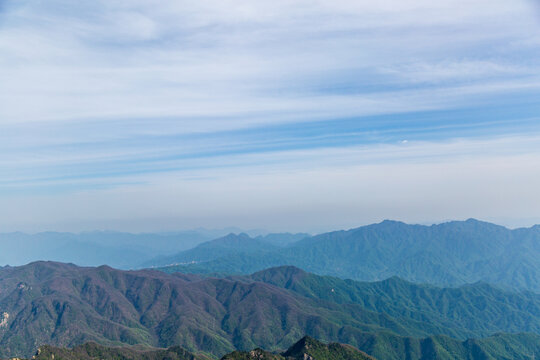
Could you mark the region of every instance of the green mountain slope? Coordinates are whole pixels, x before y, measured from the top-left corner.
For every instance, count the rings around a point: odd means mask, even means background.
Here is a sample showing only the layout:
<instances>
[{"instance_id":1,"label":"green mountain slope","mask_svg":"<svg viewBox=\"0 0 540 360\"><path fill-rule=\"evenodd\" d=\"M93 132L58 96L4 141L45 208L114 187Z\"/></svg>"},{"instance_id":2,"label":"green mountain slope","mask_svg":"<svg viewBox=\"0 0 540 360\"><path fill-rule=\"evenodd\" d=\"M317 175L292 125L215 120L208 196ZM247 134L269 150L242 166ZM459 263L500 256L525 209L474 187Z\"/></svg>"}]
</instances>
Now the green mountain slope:
<instances>
[{"instance_id":1,"label":"green mountain slope","mask_svg":"<svg viewBox=\"0 0 540 360\"><path fill-rule=\"evenodd\" d=\"M460 337L477 337L493 328L525 331L529 325L538 323L535 307L538 300L532 294L530 299L517 294L515 298L498 292L476 290L483 284L472 286L472 293L465 286L462 295L448 298L449 313L437 308L439 300L444 306L445 300L435 298L446 289L433 290L433 308L423 305L418 308L407 306L407 301L414 303L417 298L391 301L392 291L385 296L385 282L363 289L361 285L338 284L338 279L314 277L292 268L273 269L248 277L226 278L208 278L179 274L167 274L157 271L121 271L104 266L97 268L83 268L68 264L41 262L15 268L7 267L0 269L0 357L30 356L43 344L70 347L91 341L110 346L141 344L145 346L164 348L177 345L193 353L205 353L215 357L237 350L248 350L259 347L272 351L287 348L302 336L307 335L326 341L335 341L352 345L380 359L399 359L409 351L412 358L425 356L426 344L435 341L443 349L462 349L462 340L430 336L437 333ZM470 298L481 304L494 300L509 303L508 313L500 312L502 322L489 325L489 329L478 327L475 319L480 310L462 313L460 309L468 307ZM517 335L510 338L512 351L528 351L532 345ZM350 294L338 299L323 296L329 283L334 282L339 295L347 290ZM398 296L408 296L418 290L406 291L400 288L414 285L403 282L389 287ZM370 291L381 293L365 303L350 299L363 293L369 298ZM489 346L502 349L501 340L492 340ZM522 322L522 312L530 314L528 323ZM386 307L394 316L379 312ZM368 305L377 298L381 299L381 304ZM495 300L490 294L503 297ZM493 322L489 315L483 319ZM483 311L492 312L490 306ZM529 341L534 344L536 337Z\"/></svg>"},{"instance_id":2,"label":"green mountain slope","mask_svg":"<svg viewBox=\"0 0 540 360\"><path fill-rule=\"evenodd\" d=\"M0 313L5 321L0 330L0 356L29 356L42 344L73 346L92 340L106 345L143 344L160 347L180 345L193 352L201 351L221 355L236 349L249 349L259 346L272 350L289 346L298 337L308 334L326 339L337 339L337 334L387 329L398 334L420 336L441 330L428 324L404 320L398 321L389 316L366 310L357 305L342 306L336 303L315 301L263 282L236 281L227 279L208 279L198 280L192 277L168 275L157 271L122 271L103 266L98 268L83 268L65 264L39 262L16 268L1 268L0 273Z\"/></svg>"},{"instance_id":3,"label":"green mountain slope","mask_svg":"<svg viewBox=\"0 0 540 360\"><path fill-rule=\"evenodd\" d=\"M314 273L366 281L375 281L396 276L415 282L453 286L483 281L511 288L524 289L540 292L540 226L524 229L511 230L500 226L471 219L429 226L411 225L393 221L387 221L346 231L331 232L302 240L287 248L253 256L226 255L209 262L163 269L168 272L176 271L202 273L224 273L247 274L270 267L285 265L293 265Z\"/></svg>"},{"instance_id":4,"label":"green mountain slope","mask_svg":"<svg viewBox=\"0 0 540 360\"><path fill-rule=\"evenodd\" d=\"M261 271L250 276L252 280L267 283L287 289L309 298L330 301L342 304L359 304L365 309L388 314L397 319L405 318L429 323L438 327L453 330L444 334L463 339L470 337L483 337L498 332L531 332L540 334L540 295L530 292L514 292L501 289L482 283L467 285L457 288L440 288L435 286L414 284L395 277L379 282L361 282L311 274L297 268L284 266Z\"/></svg>"},{"instance_id":5,"label":"green mountain slope","mask_svg":"<svg viewBox=\"0 0 540 360\"><path fill-rule=\"evenodd\" d=\"M236 234L231 233L223 237L202 243L192 249L186 250L170 256L163 256L144 263L141 267L150 267L163 266L171 264L186 264L206 262L218 259L225 256L231 256L248 257L249 254L257 253L261 254L275 251L281 248L289 246L294 243L304 239L309 238L309 234L300 233L296 234L284 233L276 233L258 236L253 238L244 233Z\"/></svg>"},{"instance_id":6,"label":"green mountain slope","mask_svg":"<svg viewBox=\"0 0 540 360\"><path fill-rule=\"evenodd\" d=\"M279 249L279 247L263 240L263 238L250 238L247 234L243 233L237 235L232 233L223 237L213 240L205 242L191 249L183 251L175 255L158 258L147 263L146 266L151 266L167 264L184 264L206 262L228 255L239 254L245 256L250 253L258 252L273 251Z\"/></svg>"},{"instance_id":7,"label":"green mountain slope","mask_svg":"<svg viewBox=\"0 0 540 360\"><path fill-rule=\"evenodd\" d=\"M249 351L235 351L222 357L222 360L362 360L385 359L436 360L492 360L528 360L536 358L540 352L540 336L528 334L499 334L488 338L477 340L469 340L461 342L447 337L438 336L422 339L405 338L390 334L380 333L378 334L366 334L358 339L358 344L376 356L373 357L351 346L338 343L325 344L310 337L305 337L293 345L286 351L282 353L272 353L259 348ZM107 347L93 343L88 343L71 349L48 346L42 346L32 359L37 360L161 360L209 360L203 355L195 355L177 346L166 349L144 349L133 347Z\"/></svg>"},{"instance_id":8,"label":"green mountain slope","mask_svg":"<svg viewBox=\"0 0 540 360\"><path fill-rule=\"evenodd\" d=\"M471 339L464 341L459 341L445 336L434 336L422 339L407 338L383 333L367 334L362 338L357 338L353 345L378 359L447 360L529 360L540 355L540 336L533 334L499 334L483 339Z\"/></svg>"}]
</instances>

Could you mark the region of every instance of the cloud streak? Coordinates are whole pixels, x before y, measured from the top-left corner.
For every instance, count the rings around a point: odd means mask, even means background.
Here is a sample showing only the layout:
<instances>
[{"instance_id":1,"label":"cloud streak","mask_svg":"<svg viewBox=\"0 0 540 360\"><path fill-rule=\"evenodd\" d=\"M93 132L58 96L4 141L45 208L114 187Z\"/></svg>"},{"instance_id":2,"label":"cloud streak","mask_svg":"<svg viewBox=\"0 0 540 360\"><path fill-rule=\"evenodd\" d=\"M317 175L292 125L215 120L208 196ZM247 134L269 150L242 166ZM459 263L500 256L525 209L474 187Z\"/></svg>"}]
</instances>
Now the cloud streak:
<instances>
[{"instance_id":1,"label":"cloud streak","mask_svg":"<svg viewBox=\"0 0 540 360\"><path fill-rule=\"evenodd\" d=\"M243 227L263 226L271 230L301 230L322 231L334 228L352 227L390 217L412 222L430 223L443 220L476 217L515 226L539 221L530 214L539 214L540 199L534 189L540 174L540 152L536 146L540 137L518 137L483 140L464 140L445 142L408 142L404 144L275 152L271 154L248 154L199 160L187 160L182 171L169 172L166 177L151 171L139 175L140 183L132 183L132 176L116 177L103 182L101 187L70 192L35 192L30 196L18 196L15 183L10 196L4 196L1 218L6 229L21 226L19 214L23 212L34 219L31 229L55 228L65 230L85 230L113 223L119 229L134 231L166 230L196 226L222 226L233 223ZM60 186L71 186L87 179L65 179ZM107 187L111 182L116 183L113 188Z\"/></svg>"},{"instance_id":2,"label":"cloud streak","mask_svg":"<svg viewBox=\"0 0 540 360\"><path fill-rule=\"evenodd\" d=\"M512 187L522 186L521 177L531 176L523 161L530 155L536 161L540 90L540 23L532 2L443 0L436 2L420 0L348 1L164 1L158 6L142 1L73 1L55 0L42 3L8 0L0 10L0 200L9 199L2 211L30 200L45 208L58 200L58 212L43 224L60 223L66 212L88 215L84 208L75 209L65 200L92 192L105 203L105 194L128 210L133 204L110 194L132 191L132 196L154 192L158 199L165 196L155 184L169 183L174 179L222 179L211 182L200 181L194 194L202 194L203 184L217 199L233 179L257 177L260 172L272 174L272 182L316 174L323 188L328 189L331 177L323 177L332 163L338 174L343 169L344 178L333 178L337 187L355 191L345 178L361 178L361 167L375 167L381 180L389 173L404 172L394 179L395 186L432 152L434 159L463 161L468 155L480 163L518 155L521 164ZM205 218L193 195L187 203L200 218L191 220L211 227L219 215ZM22 210L2 224L33 222ZM163 218L171 203L157 201L152 209ZM242 203L236 206L237 217L252 208ZM234 190L238 196L258 197L253 191ZM418 209L417 220L434 212ZM517 217L501 209L497 217ZM262 228L285 223L277 218ZM300 191L283 185L283 193ZM308 213L310 201L306 194L304 210ZM432 164L421 171L439 171ZM410 192L423 197L421 187ZM484 154L479 147L486 145L491 150Z\"/></svg>"}]
</instances>

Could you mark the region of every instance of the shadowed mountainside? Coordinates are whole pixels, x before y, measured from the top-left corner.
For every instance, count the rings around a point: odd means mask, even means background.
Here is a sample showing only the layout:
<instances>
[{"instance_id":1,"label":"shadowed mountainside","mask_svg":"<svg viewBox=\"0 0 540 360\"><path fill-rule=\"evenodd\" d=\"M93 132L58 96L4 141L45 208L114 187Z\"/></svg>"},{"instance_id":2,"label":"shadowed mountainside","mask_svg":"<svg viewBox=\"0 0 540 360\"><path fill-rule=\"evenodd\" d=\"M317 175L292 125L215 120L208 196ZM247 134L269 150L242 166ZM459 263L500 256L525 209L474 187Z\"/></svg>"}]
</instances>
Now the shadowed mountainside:
<instances>
[{"instance_id":1,"label":"shadowed mountainside","mask_svg":"<svg viewBox=\"0 0 540 360\"><path fill-rule=\"evenodd\" d=\"M259 347L273 351L286 348L306 334L325 341L335 341L352 345L379 359L402 359L405 353L412 359L422 359L431 348L425 344L437 344L437 350L462 349L464 338L481 336L495 329L514 331L536 331L538 324L538 296L531 294L526 295L482 289L489 286L481 284L462 287L454 298L451 290L418 286L396 279L391 279L395 284L389 287L388 282L372 284L339 283L340 279L322 278L288 267L273 269L247 277L221 278L202 278L196 275L168 274L153 270L123 271L104 266L96 268L82 268L74 265L48 262L39 262L20 267L5 267L0 269L0 357L30 356L43 344L70 347L91 341L110 346L138 344L162 348L180 346L192 353L203 353L215 358L235 350L248 350ZM489 340L489 344L504 350L509 346L520 356L540 343L537 335L509 335ZM416 309L406 305L417 300L413 298L394 304L384 297L421 295L433 297L432 303L439 302L438 296L444 293L453 311L448 312L443 299L441 308L424 305ZM499 323L492 321L497 315L485 315L485 321L492 323L484 328L475 319L483 311L490 313L499 311L507 301L507 313ZM328 286L334 286L339 298L327 297ZM444 334L461 338L457 340L445 336L433 337L434 334ZM380 313L380 309L394 312L394 316ZM499 301L493 309L488 305L493 299ZM476 310L462 312L468 306L477 306ZM524 313L530 313L528 323L523 319ZM381 298L381 304L372 302ZM507 346L500 341L512 343Z\"/></svg>"},{"instance_id":2,"label":"shadowed mountainside","mask_svg":"<svg viewBox=\"0 0 540 360\"><path fill-rule=\"evenodd\" d=\"M48 360L52 359L61 360L162 360L207 360L208 358L202 355L195 355L177 346L166 349L139 349L132 347L107 347L94 343L87 343L70 349L48 346L41 346L32 360ZM238 351L225 355L222 360L241 360L245 359L262 360L303 360L312 358L319 360L373 360L373 358L350 346L336 343L325 344L309 337L305 337L293 345L283 354L272 353L259 349L244 352Z\"/></svg>"},{"instance_id":3,"label":"shadowed mountainside","mask_svg":"<svg viewBox=\"0 0 540 360\"><path fill-rule=\"evenodd\" d=\"M261 349L255 349L248 352L237 351L223 357L222 360L304 360L308 359L325 360L374 360L374 358L351 346L337 343L325 344L310 337L304 337L292 346L286 351L280 354L269 353Z\"/></svg>"},{"instance_id":4,"label":"shadowed mountainside","mask_svg":"<svg viewBox=\"0 0 540 360\"><path fill-rule=\"evenodd\" d=\"M489 338L478 340L469 340L462 342L442 337L432 337L424 340L410 339L401 339L383 334L366 336L363 345L372 352L389 359L448 360L464 359L471 360L500 359L528 360L535 357L540 349L538 336L530 335L497 335ZM193 354L177 346L166 349L138 349L134 347L107 347L93 343L89 343L69 349L47 346L41 346L33 360L162 360L208 360L207 356ZM249 351L235 351L224 356L221 360L374 360L374 358L351 346L337 343L326 344L309 337L304 337L283 353L272 353L259 348Z\"/></svg>"},{"instance_id":5,"label":"shadowed mountainside","mask_svg":"<svg viewBox=\"0 0 540 360\"><path fill-rule=\"evenodd\" d=\"M286 347L305 333L335 340L339 332L350 333L388 329L397 333L420 336L439 329L415 322L397 321L386 315L365 310L355 305L345 307L329 302L316 302L266 283L225 279L198 279L192 276L175 276L156 271L120 271L104 266L96 268L82 268L72 265L39 261L26 266L0 269L0 313L6 314L6 322L0 329L0 356L30 355L42 344L72 346L93 340L106 345L141 344L162 347L180 345L191 351L201 351L221 355L236 349L250 349L261 345L270 350Z\"/></svg>"}]
</instances>

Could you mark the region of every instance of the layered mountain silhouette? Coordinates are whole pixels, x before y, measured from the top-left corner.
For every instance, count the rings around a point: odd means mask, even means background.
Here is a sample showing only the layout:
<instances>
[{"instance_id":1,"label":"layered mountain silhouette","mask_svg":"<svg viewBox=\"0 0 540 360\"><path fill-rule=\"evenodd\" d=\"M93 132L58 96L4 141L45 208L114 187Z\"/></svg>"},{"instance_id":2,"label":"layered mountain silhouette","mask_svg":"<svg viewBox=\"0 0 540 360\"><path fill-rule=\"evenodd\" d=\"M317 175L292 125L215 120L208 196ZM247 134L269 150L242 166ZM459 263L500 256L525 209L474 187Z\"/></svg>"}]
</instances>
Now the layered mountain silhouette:
<instances>
[{"instance_id":1,"label":"layered mountain silhouette","mask_svg":"<svg viewBox=\"0 0 540 360\"><path fill-rule=\"evenodd\" d=\"M293 345L286 351L280 354L271 353L260 349L256 349L249 351L237 351L223 357L222 360L304 360L308 359L327 360L374 360L374 358L351 346L338 343L325 344L310 337L305 337Z\"/></svg>"},{"instance_id":2,"label":"layered mountain silhouette","mask_svg":"<svg viewBox=\"0 0 540 360\"><path fill-rule=\"evenodd\" d=\"M0 265L21 265L38 260L47 260L74 263L81 266L97 266L105 264L117 268L128 269L175 264L186 262L185 258L199 258L198 254L214 251L212 256L207 255L200 259L207 261L218 257L235 253L274 249L286 246L309 236L308 234L273 233L254 237L250 242L241 242L242 238L252 239L246 234L234 235L229 233L236 228L212 230L201 229L164 233L141 233L137 234L109 231L98 231L77 233L61 232L44 232L29 234L20 232L6 233L0 233L0 241L2 248L0 255ZM205 242L211 242L197 252L192 248ZM187 256L188 251L184 256L183 252L190 250L194 256ZM235 244L234 237L240 238ZM213 240L223 237L223 241ZM256 248L255 243L261 246Z\"/></svg>"},{"instance_id":3,"label":"layered mountain silhouette","mask_svg":"<svg viewBox=\"0 0 540 360\"><path fill-rule=\"evenodd\" d=\"M135 345L165 348L178 345L190 352L215 358L237 350L249 350L260 347L272 352L287 348L305 334L315 338L349 344L379 359L428 358L430 353L459 352L465 354L476 346L498 349L519 358L538 350L540 321L540 297L532 293L520 293L501 290L485 284L468 285L455 290L415 285L396 278L372 284L361 283L313 275L292 267L271 269L248 276L224 278L203 278L195 275L169 274L153 270L123 271L104 266L96 268L84 268L69 264L49 262L39 262L19 267L0 268L0 357L31 356L42 345L71 347L91 341L110 346ZM477 340L465 339L483 337L496 332L516 332Z\"/></svg>"},{"instance_id":4,"label":"layered mountain silhouette","mask_svg":"<svg viewBox=\"0 0 540 360\"><path fill-rule=\"evenodd\" d=\"M523 335L498 335L486 339L461 342L441 337L434 337L419 341L410 338L403 344L389 343L389 337L383 334L366 339L372 348L382 349L382 357L387 356L391 353L398 353L402 356L395 358L440 360L447 359L467 359L472 360L495 359L531 359L536 355L538 337ZM87 343L70 349L43 345L31 359L36 360L164 360L208 360L212 358L202 354L193 354L178 346L174 346L167 349L144 348L139 346L108 347L94 343ZM248 351L235 351L222 357L222 360L371 360L376 359L351 346L338 343L325 344L310 337L304 337L284 352L271 352L258 348Z\"/></svg>"},{"instance_id":5,"label":"layered mountain silhouette","mask_svg":"<svg viewBox=\"0 0 540 360\"><path fill-rule=\"evenodd\" d=\"M97 266L105 264L119 268L133 268L157 256L173 253L189 249L201 243L226 234L225 230L212 230L198 229L198 230L167 233L146 233L136 234L107 231L99 231L78 233L56 232L44 232L33 234L28 234L19 232L11 233L0 233L0 241L2 248L0 255L0 265L21 265L38 260L50 260L75 263L84 266Z\"/></svg>"},{"instance_id":6,"label":"layered mountain silhouette","mask_svg":"<svg viewBox=\"0 0 540 360\"><path fill-rule=\"evenodd\" d=\"M252 254L256 254L260 255L267 252L272 252L304 239L309 238L309 234L301 233L294 234L286 233L275 233L262 236L258 236L253 238L244 233L237 234L231 233L223 237L202 243L192 249L186 250L170 256L163 256L144 263L141 267L151 267L169 265L182 265L194 263L202 263L207 262L227 256L248 256Z\"/></svg>"},{"instance_id":7,"label":"layered mountain silhouette","mask_svg":"<svg viewBox=\"0 0 540 360\"><path fill-rule=\"evenodd\" d=\"M378 281L395 275L412 282L454 286L482 281L510 288L540 292L540 226L512 230L486 222L471 219L466 221L456 221L431 226L411 225L394 221L387 221L346 231L331 232L304 239L286 248L250 254L250 256L238 253L227 254L215 259L194 264L167 267L162 270L169 272L248 274L267 268L284 265L293 265L314 273L366 281Z\"/></svg>"},{"instance_id":8,"label":"layered mountain silhouette","mask_svg":"<svg viewBox=\"0 0 540 360\"><path fill-rule=\"evenodd\" d=\"M93 343L87 343L70 349L48 346L41 346L32 360L48 360L52 359L65 360L162 360L208 360L209 358L200 354L193 354L178 346L171 347L167 349L144 349L133 347L108 347ZM328 360L374 360L370 356L350 346L338 343L326 344L309 337L304 337L283 353L273 353L260 349L256 349L249 351L236 351L224 356L221 360L303 360L307 359Z\"/></svg>"},{"instance_id":9,"label":"layered mountain silhouette","mask_svg":"<svg viewBox=\"0 0 540 360\"><path fill-rule=\"evenodd\" d=\"M436 286L415 284L396 277L377 282L361 282L311 274L295 267L286 266L262 271L249 276L253 281L263 282L287 289L305 297L322 301L329 301L341 304L358 304L364 309L390 315L395 318L407 318L412 320L426 322L441 329L438 333L452 336L459 339L470 337L486 336L499 332L530 332L540 334L540 295L530 292L518 292L508 291L483 283L479 283L453 288L441 288Z\"/></svg>"}]
</instances>

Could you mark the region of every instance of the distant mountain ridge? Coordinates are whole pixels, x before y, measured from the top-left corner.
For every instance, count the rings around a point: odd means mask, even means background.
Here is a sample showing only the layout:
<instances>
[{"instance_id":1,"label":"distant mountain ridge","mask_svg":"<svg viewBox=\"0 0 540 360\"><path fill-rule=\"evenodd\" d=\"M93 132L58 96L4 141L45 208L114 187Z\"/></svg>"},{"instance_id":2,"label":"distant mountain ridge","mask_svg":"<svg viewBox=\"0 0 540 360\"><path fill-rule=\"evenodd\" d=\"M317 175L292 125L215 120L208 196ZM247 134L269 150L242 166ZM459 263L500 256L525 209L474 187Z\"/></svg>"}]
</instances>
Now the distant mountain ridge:
<instances>
[{"instance_id":1,"label":"distant mountain ridge","mask_svg":"<svg viewBox=\"0 0 540 360\"><path fill-rule=\"evenodd\" d=\"M185 264L207 262L226 256L249 256L249 254L271 252L290 245L304 239L309 238L310 234L300 233L295 234L287 233L273 233L262 236L262 235L253 238L245 233L235 234L231 233L223 237L202 243L191 249L183 251L171 256L163 256L144 263L140 267L149 267L162 266L172 264Z\"/></svg>"},{"instance_id":2,"label":"distant mountain ridge","mask_svg":"<svg viewBox=\"0 0 540 360\"><path fill-rule=\"evenodd\" d=\"M225 235L231 229L219 230L199 229L164 233L142 233L136 234L111 231L97 231L77 233L61 232L42 232L34 234L28 234L20 232L8 233L0 233L0 265L21 265L40 260L46 260L76 263L81 266L96 266L107 264L114 267L127 269L136 267L142 263L160 255L173 253L192 248L200 243Z\"/></svg>"},{"instance_id":3,"label":"distant mountain ridge","mask_svg":"<svg viewBox=\"0 0 540 360\"><path fill-rule=\"evenodd\" d=\"M451 359L458 360L462 359L473 360L500 359L531 360L539 350L538 342L540 337L532 335L496 335L485 339L460 342L451 339L440 337L432 337L424 340L406 339L401 343L397 342L392 337L382 334L380 335L368 335L364 340L364 344L376 353L380 353L383 358L389 358L419 360L446 360ZM167 349L137 349L133 347L108 347L92 343L87 343L70 349L47 346L42 346L31 360L49 360L53 359L62 360L209 360L210 358L200 354L193 354L178 346L171 347ZM221 360L372 360L376 359L351 346L337 343L326 344L309 337L304 337L283 353L272 353L259 348L248 351L235 351L224 356Z\"/></svg>"},{"instance_id":4,"label":"distant mountain ridge","mask_svg":"<svg viewBox=\"0 0 540 360\"><path fill-rule=\"evenodd\" d=\"M445 286L454 286L483 281L510 288L531 290L540 293L540 226L511 230L495 224L470 219L466 221L455 221L431 226L411 225L395 221L387 221L350 230L325 233L302 240L288 247L259 255L253 254L249 257L231 254L207 262L183 266L164 268L167 272L178 271L200 273L226 273L247 274L271 267L286 265L293 265L314 273L367 281L376 281L396 276L418 283L430 283Z\"/></svg>"},{"instance_id":5,"label":"distant mountain ridge","mask_svg":"<svg viewBox=\"0 0 540 360\"><path fill-rule=\"evenodd\" d=\"M154 270L123 271L104 266L96 268L83 268L70 264L39 262L20 267L0 268L0 312L2 319L0 330L0 357L31 356L41 344L69 347L91 341L110 346L133 344L164 348L179 345L189 352L216 357L238 350L248 350L259 347L273 351L287 348L305 334L319 339L349 344L379 359L425 359L432 352L441 353L458 351L466 355L465 346L473 341L464 339L502 331L519 332L526 331L537 332L540 327L540 296L532 293L523 294L496 289L486 284L469 285L456 289L441 289L409 283L396 278L373 284L367 284L313 275L291 267L271 269L248 276L224 278L206 278L182 274L167 274ZM501 353L510 353L522 358L540 344L540 336L533 334L510 334L474 340L474 344L487 343Z\"/></svg>"}]
</instances>

